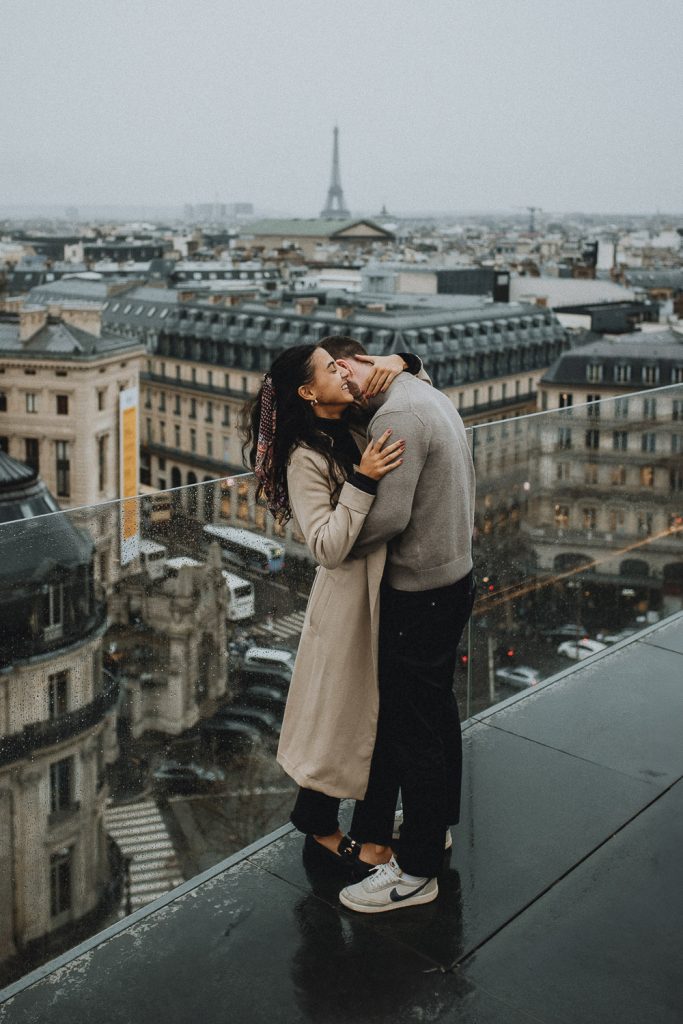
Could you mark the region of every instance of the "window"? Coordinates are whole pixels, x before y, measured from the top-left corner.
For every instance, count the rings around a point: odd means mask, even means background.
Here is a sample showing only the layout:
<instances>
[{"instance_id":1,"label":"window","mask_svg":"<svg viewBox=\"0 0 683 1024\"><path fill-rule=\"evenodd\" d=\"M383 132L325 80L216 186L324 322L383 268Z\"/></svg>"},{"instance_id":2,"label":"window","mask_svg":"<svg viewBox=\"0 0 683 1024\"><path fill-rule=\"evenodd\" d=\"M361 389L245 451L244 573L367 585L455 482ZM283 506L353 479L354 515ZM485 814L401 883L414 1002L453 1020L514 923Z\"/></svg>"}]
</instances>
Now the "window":
<instances>
[{"instance_id":1,"label":"window","mask_svg":"<svg viewBox=\"0 0 683 1024\"><path fill-rule=\"evenodd\" d=\"M50 764L50 809L52 813L68 808L72 802L72 786L73 780L72 767L73 757L69 757Z\"/></svg>"},{"instance_id":2,"label":"window","mask_svg":"<svg viewBox=\"0 0 683 1024\"><path fill-rule=\"evenodd\" d=\"M489 404L493 404L493 388L492 386L488 386L487 393L487 400Z\"/></svg>"},{"instance_id":3,"label":"window","mask_svg":"<svg viewBox=\"0 0 683 1024\"><path fill-rule=\"evenodd\" d=\"M587 463L584 467L584 480L586 484L597 484L598 480L598 465L595 463Z\"/></svg>"},{"instance_id":4,"label":"window","mask_svg":"<svg viewBox=\"0 0 683 1024\"><path fill-rule=\"evenodd\" d=\"M556 466L556 476L558 482L566 481L571 478L571 467L569 463L563 462L558 462Z\"/></svg>"},{"instance_id":5,"label":"window","mask_svg":"<svg viewBox=\"0 0 683 1024\"><path fill-rule=\"evenodd\" d=\"M624 465L617 465L612 467L611 474L611 484L614 486L623 486L626 482L626 469Z\"/></svg>"},{"instance_id":6,"label":"window","mask_svg":"<svg viewBox=\"0 0 683 1024\"><path fill-rule=\"evenodd\" d=\"M683 453L683 435L671 434L671 453L674 454Z\"/></svg>"},{"instance_id":7,"label":"window","mask_svg":"<svg viewBox=\"0 0 683 1024\"><path fill-rule=\"evenodd\" d=\"M208 369L207 374L207 382L209 387L213 387L213 371Z\"/></svg>"},{"instance_id":8,"label":"window","mask_svg":"<svg viewBox=\"0 0 683 1024\"><path fill-rule=\"evenodd\" d=\"M229 374L225 373L224 376L224 387L226 391L229 390L230 384Z\"/></svg>"},{"instance_id":9,"label":"window","mask_svg":"<svg viewBox=\"0 0 683 1024\"><path fill-rule=\"evenodd\" d=\"M546 411L548 407L548 393L544 389L541 393L541 406L543 411Z\"/></svg>"},{"instance_id":10,"label":"window","mask_svg":"<svg viewBox=\"0 0 683 1024\"><path fill-rule=\"evenodd\" d=\"M190 404L189 419L197 419L197 400L194 398L190 398Z\"/></svg>"},{"instance_id":11,"label":"window","mask_svg":"<svg viewBox=\"0 0 683 1024\"><path fill-rule=\"evenodd\" d=\"M683 400L674 399L672 403L672 420L677 421L683 421Z\"/></svg>"},{"instance_id":12,"label":"window","mask_svg":"<svg viewBox=\"0 0 683 1024\"><path fill-rule=\"evenodd\" d=\"M560 427L558 431L558 449L568 450L572 448L572 439L571 428L565 427Z\"/></svg>"},{"instance_id":13,"label":"window","mask_svg":"<svg viewBox=\"0 0 683 1024\"><path fill-rule=\"evenodd\" d=\"M195 428L190 428L190 451L194 453L196 450L196 443L197 433Z\"/></svg>"},{"instance_id":14,"label":"window","mask_svg":"<svg viewBox=\"0 0 683 1024\"><path fill-rule=\"evenodd\" d=\"M683 367L673 367L671 374L671 383L683 383Z\"/></svg>"},{"instance_id":15,"label":"window","mask_svg":"<svg viewBox=\"0 0 683 1024\"><path fill-rule=\"evenodd\" d=\"M181 380L181 368L179 364L177 364L175 368L175 375L177 380Z\"/></svg>"},{"instance_id":16,"label":"window","mask_svg":"<svg viewBox=\"0 0 683 1024\"><path fill-rule=\"evenodd\" d=\"M672 467L670 471L670 490L674 492L683 491L683 467Z\"/></svg>"},{"instance_id":17,"label":"window","mask_svg":"<svg viewBox=\"0 0 683 1024\"><path fill-rule=\"evenodd\" d=\"M600 431L596 429L590 429L585 432L585 447L591 449L595 450L599 449L600 439Z\"/></svg>"},{"instance_id":18,"label":"window","mask_svg":"<svg viewBox=\"0 0 683 1024\"><path fill-rule=\"evenodd\" d=\"M659 370L658 366L651 365L649 366L644 366L642 370L642 381L646 384L657 384L659 377Z\"/></svg>"},{"instance_id":19,"label":"window","mask_svg":"<svg viewBox=\"0 0 683 1024\"><path fill-rule=\"evenodd\" d=\"M176 394L174 402L174 415L181 415L181 399L179 395Z\"/></svg>"},{"instance_id":20,"label":"window","mask_svg":"<svg viewBox=\"0 0 683 1024\"><path fill-rule=\"evenodd\" d=\"M613 449L615 450L626 451L628 447L628 435L626 431L613 431Z\"/></svg>"},{"instance_id":21,"label":"window","mask_svg":"<svg viewBox=\"0 0 683 1024\"><path fill-rule=\"evenodd\" d=\"M159 435L160 443L165 445L166 443L165 421L159 421Z\"/></svg>"},{"instance_id":22,"label":"window","mask_svg":"<svg viewBox=\"0 0 683 1024\"><path fill-rule=\"evenodd\" d=\"M653 519L654 521L653 513L649 512L640 512L638 515L638 525L637 529L640 536L651 536L653 531Z\"/></svg>"},{"instance_id":23,"label":"window","mask_svg":"<svg viewBox=\"0 0 683 1024\"><path fill-rule=\"evenodd\" d=\"M640 468L640 482L642 487L654 487L654 467L651 465L647 465Z\"/></svg>"},{"instance_id":24,"label":"window","mask_svg":"<svg viewBox=\"0 0 683 1024\"><path fill-rule=\"evenodd\" d=\"M519 397L520 395L520 382L519 380L515 380L515 397Z\"/></svg>"},{"instance_id":25,"label":"window","mask_svg":"<svg viewBox=\"0 0 683 1024\"><path fill-rule=\"evenodd\" d=\"M588 394L587 397L588 406L587 411L588 416L594 418L599 418L600 414L600 407L598 403L600 402L601 396L597 394Z\"/></svg>"},{"instance_id":26,"label":"window","mask_svg":"<svg viewBox=\"0 0 683 1024\"><path fill-rule=\"evenodd\" d=\"M56 411L58 415L68 415L68 410L69 402L68 395L58 394L56 397Z\"/></svg>"},{"instance_id":27,"label":"window","mask_svg":"<svg viewBox=\"0 0 683 1024\"><path fill-rule=\"evenodd\" d=\"M206 407L205 421L210 423L213 422L213 403L210 401L208 401Z\"/></svg>"},{"instance_id":28,"label":"window","mask_svg":"<svg viewBox=\"0 0 683 1024\"><path fill-rule=\"evenodd\" d=\"M614 509L609 511L608 516L608 528L611 533L623 533L625 526L625 515L623 511L619 509Z\"/></svg>"},{"instance_id":29,"label":"window","mask_svg":"<svg viewBox=\"0 0 683 1024\"><path fill-rule=\"evenodd\" d=\"M7 397L5 391L0 391L0 412L7 412Z\"/></svg>"},{"instance_id":30,"label":"window","mask_svg":"<svg viewBox=\"0 0 683 1024\"><path fill-rule=\"evenodd\" d=\"M145 390L145 398L144 407L147 409L151 409L152 407L151 390L147 388Z\"/></svg>"},{"instance_id":31,"label":"window","mask_svg":"<svg viewBox=\"0 0 683 1024\"><path fill-rule=\"evenodd\" d=\"M69 442L65 441L56 441L56 461L57 495L60 497L70 497L70 459Z\"/></svg>"},{"instance_id":32,"label":"window","mask_svg":"<svg viewBox=\"0 0 683 1024\"><path fill-rule=\"evenodd\" d=\"M176 449L181 447L181 431L179 425L174 425L174 441Z\"/></svg>"},{"instance_id":33,"label":"window","mask_svg":"<svg viewBox=\"0 0 683 1024\"><path fill-rule=\"evenodd\" d=\"M146 437L147 443L151 443L153 439L152 426L152 422L151 418L146 418Z\"/></svg>"},{"instance_id":34,"label":"window","mask_svg":"<svg viewBox=\"0 0 683 1024\"><path fill-rule=\"evenodd\" d=\"M586 368L587 381L591 383L600 383L603 378L603 364L589 364Z\"/></svg>"},{"instance_id":35,"label":"window","mask_svg":"<svg viewBox=\"0 0 683 1024\"><path fill-rule=\"evenodd\" d=\"M616 383L628 383L631 378L631 366L629 365L623 364L615 366L614 377Z\"/></svg>"},{"instance_id":36,"label":"window","mask_svg":"<svg viewBox=\"0 0 683 1024\"><path fill-rule=\"evenodd\" d=\"M627 398L619 398L614 403L614 416L618 419L628 419L628 413L629 403Z\"/></svg>"},{"instance_id":37,"label":"window","mask_svg":"<svg viewBox=\"0 0 683 1024\"><path fill-rule=\"evenodd\" d=\"M554 510L554 518L556 527L559 529L567 528L569 523L569 508L568 506L556 504Z\"/></svg>"},{"instance_id":38,"label":"window","mask_svg":"<svg viewBox=\"0 0 683 1024\"><path fill-rule=\"evenodd\" d=\"M587 508L583 508L583 528L588 531L592 531L596 528L597 516L597 510L593 507L589 507Z\"/></svg>"},{"instance_id":39,"label":"window","mask_svg":"<svg viewBox=\"0 0 683 1024\"><path fill-rule=\"evenodd\" d=\"M197 373L196 368L192 367L191 370L191 382L196 384L197 380Z\"/></svg>"},{"instance_id":40,"label":"window","mask_svg":"<svg viewBox=\"0 0 683 1024\"><path fill-rule=\"evenodd\" d=\"M503 382L501 386L501 400L505 400L507 396L507 383Z\"/></svg>"},{"instance_id":41,"label":"window","mask_svg":"<svg viewBox=\"0 0 683 1024\"><path fill-rule=\"evenodd\" d=\"M247 394L248 386L248 379L246 376L242 376L241 381L242 392Z\"/></svg>"},{"instance_id":42,"label":"window","mask_svg":"<svg viewBox=\"0 0 683 1024\"><path fill-rule=\"evenodd\" d=\"M39 440L34 438L25 438L25 463L37 473L39 472Z\"/></svg>"},{"instance_id":43,"label":"window","mask_svg":"<svg viewBox=\"0 0 683 1024\"><path fill-rule=\"evenodd\" d=\"M207 456L213 457L213 435L210 433L206 433L206 448Z\"/></svg>"},{"instance_id":44,"label":"window","mask_svg":"<svg viewBox=\"0 0 683 1024\"><path fill-rule=\"evenodd\" d=\"M68 671L62 671L48 676L48 718L52 720L59 717L67 712L67 695L68 679L69 675Z\"/></svg>"},{"instance_id":45,"label":"window","mask_svg":"<svg viewBox=\"0 0 683 1024\"><path fill-rule=\"evenodd\" d=\"M105 490L107 479L107 456L108 436L104 435L97 438L98 458L98 486L100 491Z\"/></svg>"},{"instance_id":46,"label":"window","mask_svg":"<svg viewBox=\"0 0 683 1024\"><path fill-rule=\"evenodd\" d=\"M26 406L26 413L37 413L38 409L38 403L37 401L38 397L37 393L28 392L25 396Z\"/></svg>"},{"instance_id":47,"label":"window","mask_svg":"<svg viewBox=\"0 0 683 1024\"><path fill-rule=\"evenodd\" d=\"M230 439L226 436L222 436L222 445L223 451L222 458L225 463L230 463Z\"/></svg>"},{"instance_id":48,"label":"window","mask_svg":"<svg viewBox=\"0 0 683 1024\"><path fill-rule=\"evenodd\" d=\"M654 453L656 449L656 434L651 432L649 433L645 433L641 435L641 452Z\"/></svg>"},{"instance_id":49,"label":"window","mask_svg":"<svg viewBox=\"0 0 683 1024\"><path fill-rule=\"evenodd\" d=\"M643 415L645 419L656 420L656 398L645 398L643 401Z\"/></svg>"},{"instance_id":50,"label":"window","mask_svg":"<svg viewBox=\"0 0 683 1024\"><path fill-rule=\"evenodd\" d=\"M105 407L105 403L106 389L98 389L97 394L97 405L98 411L102 411Z\"/></svg>"},{"instance_id":51,"label":"window","mask_svg":"<svg viewBox=\"0 0 683 1024\"><path fill-rule=\"evenodd\" d=\"M159 411L166 412L166 394L163 390L159 396Z\"/></svg>"},{"instance_id":52,"label":"window","mask_svg":"<svg viewBox=\"0 0 683 1024\"><path fill-rule=\"evenodd\" d=\"M571 407L573 404L573 394L569 393L560 393L558 407L563 408Z\"/></svg>"},{"instance_id":53,"label":"window","mask_svg":"<svg viewBox=\"0 0 683 1024\"><path fill-rule=\"evenodd\" d=\"M160 364L159 368L159 372L162 377L166 377L166 366L165 361L161 361Z\"/></svg>"},{"instance_id":54,"label":"window","mask_svg":"<svg viewBox=\"0 0 683 1024\"><path fill-rule=\"evenodd\" d=\"M225 426L230 426L230 407L224 404L223 408L223 412L222 425Z\"/></svg>"},{"instance_id":55,"label":"window","mask_svg":"<svg viewBox=\"0 0 683 1024\"><path fill-rule=\"evenodd\" d=\"M55 917L71 909L72 903L72 848L67 848L50 856L50 887L51 915Z\"/></svg>"}]
</instances>

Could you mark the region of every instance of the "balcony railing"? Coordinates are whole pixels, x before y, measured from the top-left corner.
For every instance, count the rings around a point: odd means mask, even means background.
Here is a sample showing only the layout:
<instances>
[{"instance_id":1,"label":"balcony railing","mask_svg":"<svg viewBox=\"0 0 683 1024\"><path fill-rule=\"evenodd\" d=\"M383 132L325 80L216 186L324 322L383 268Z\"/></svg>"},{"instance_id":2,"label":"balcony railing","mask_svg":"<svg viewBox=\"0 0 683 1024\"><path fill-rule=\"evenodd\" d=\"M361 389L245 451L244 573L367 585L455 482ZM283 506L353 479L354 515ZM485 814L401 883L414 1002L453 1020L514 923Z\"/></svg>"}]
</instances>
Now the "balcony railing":
<instances>
[{"instance_id":1,"label":"balcony railing","mask_svg":"<svg viewBox=\"0 0 683 1024\"><path fill-rule=\"evenodd\" d=\"M40 750L69 740L99 723L107 711L113 707L118 697L119 685L117 679L108 682L103 690L89 703L51 719L27 724L20 733L10 734L0 738L0 765L9 763L31 756Z\"/></svg>"}]
</instances>

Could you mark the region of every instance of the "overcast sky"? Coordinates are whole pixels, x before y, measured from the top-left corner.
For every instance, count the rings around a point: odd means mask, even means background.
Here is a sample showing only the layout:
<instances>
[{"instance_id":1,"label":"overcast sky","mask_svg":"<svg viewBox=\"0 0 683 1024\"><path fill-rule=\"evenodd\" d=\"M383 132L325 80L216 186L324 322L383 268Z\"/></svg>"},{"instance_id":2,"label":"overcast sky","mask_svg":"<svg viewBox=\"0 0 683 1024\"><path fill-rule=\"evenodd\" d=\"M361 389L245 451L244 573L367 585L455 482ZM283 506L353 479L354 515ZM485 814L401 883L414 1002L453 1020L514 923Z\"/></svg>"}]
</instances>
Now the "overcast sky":
<instances>
[{"instance_id":1,"label":"overcast sky","mask_svg":"<svg viewBox=\"0 0 683 1024\"><path fill-rule=\"evenodd\" d=\"M316 217L324 203L329 181L333 124L340 124L342 182L348 206L354 212L429 210L503 210L533 204L549 211L683 211L682 59L683 3L673 0L245 0L0 0L0 105L0 204L175 204L213 200L254 202L257 207Z\"/></svg>"}]
</instances>

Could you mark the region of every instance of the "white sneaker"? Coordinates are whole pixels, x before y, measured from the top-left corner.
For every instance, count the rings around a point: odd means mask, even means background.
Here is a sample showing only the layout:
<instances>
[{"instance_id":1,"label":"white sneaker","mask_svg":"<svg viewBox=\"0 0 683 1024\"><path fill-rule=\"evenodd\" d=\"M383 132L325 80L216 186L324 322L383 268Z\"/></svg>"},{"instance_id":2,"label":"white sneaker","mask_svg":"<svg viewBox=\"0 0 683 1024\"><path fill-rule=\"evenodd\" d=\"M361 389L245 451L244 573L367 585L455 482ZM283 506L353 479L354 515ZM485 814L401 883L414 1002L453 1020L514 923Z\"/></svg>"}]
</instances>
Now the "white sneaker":
<instances>
[{"instance_id":1,"label":"white sneaker","mask_svg":"<svg viewBox=\"0 0 683 1024\"><path fill-rule=\"evenodd\" d=\"M400 829L403 823L403 810L396 811L394 822L392 836L393 840L398 840L400 837ZM453 843L450 828L447 828L445 835L445 840L444 849L447 850L451 849Z\"/></svg>"},{"instance_id":2,"label":"white sneaker","mask_svg":"<svg viewBox=\"0 0 683 1024\"><path fill-rule=\"evenodd\" d=\"M368 877L357 883L346 887L339 894L340 902L348 908L363 913L379 913L430 902L438 897L438 884L436 878L427 878L408 881L403 878L403 873L393 857L390 861L373 869Z\"/></svg>"}]
</instances>

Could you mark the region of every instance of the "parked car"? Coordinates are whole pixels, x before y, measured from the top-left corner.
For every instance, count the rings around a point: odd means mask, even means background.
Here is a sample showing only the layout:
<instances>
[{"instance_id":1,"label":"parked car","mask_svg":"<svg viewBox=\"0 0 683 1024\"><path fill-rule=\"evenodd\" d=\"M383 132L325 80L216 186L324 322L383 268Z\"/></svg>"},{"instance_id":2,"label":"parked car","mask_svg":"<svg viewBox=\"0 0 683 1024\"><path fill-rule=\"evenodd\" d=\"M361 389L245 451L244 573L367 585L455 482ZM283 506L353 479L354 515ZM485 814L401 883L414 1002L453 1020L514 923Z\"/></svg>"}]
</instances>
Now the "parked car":
<instances>
[{"instance_id":1,"label":"parked car","mask_svg":"<svg viewBox=\"0 0 683 1024\"><path fill-rule=\"evenodd\" d=\"M596 637L597 640L605 644L611 645L619 642L633 635L639 631L635 628L626 628L619 631L611 633L605 632L599 632Z\"/></svg>"},{"instance_id":2,"label":"parked car","mask_svg":"<svg viewBox=\"0 0 683 1024\"><path fill-rule=\"evenodd\" d=\"M281 717L283 713L286 701L286 695L283 690L273 686L255 685L246 690L244 694L244 700L247 705L271 711Z\"/></svg>"},{"instance_id":3,"label":"parked car","mask_svg":"<svg viewBox=\"0 0 683 1024\"><path fill-rule=\"evenodd\" d=\"M242 689L248 689L255 685L273 686L286 693L291 680L291 675L286 668L274 666L242 666L236 670L236 680Z\"/></svg>"},{"instance_id":4,"label":"parked car","mask_svg":"<svg viewBox=\"0 0 683 1024\"><path fill-rule=\"evenodd\" d=\"M495 676L498 680L515 689L523 689L538 684L541 678L539 670L526 666L507 666L499 668L495 672Z\"/></svg>"},{"instance_id":5,"label":"parked car","mask_svg":"<svg viewBox=\"0 0 683 1024\"><path fill-rule=\"evenodd\" d=\"M263 739L262 732L252 724L239 720L219 716L215 716L202 723L201 729L205 736L215 738L220 744L222 750L235 754L248 752L263 745Z\"/></svg>"},{"instance_id":6,"label":"parked car","mask_svg":"<svg viewBox=\"0 0 683 1024\"><path fill-rule=\"evenodd\" d=\"M217 711L210 721L223 720L244 722L255 727L271 738L278 738L281 730L281 724L273 713L263 709L231 704Z\"/></svg>"},{"instance_id":7,"label":"parked car","mask_svg":"<svg viewBox=\"0 0 683 1024\"><path fill-rule=\"evenodd\" d=\"M291 651L279 648L263 647L258 647L254 646L247 649L244 654L243 660L244 666L265 667L273 667L287 670L291 673L294 664L295 656Z\"/></svg>"},{"instance_id":8,"label":"parked car","mask_svg":"<svg viewBox=\"0 0 683 1024\"><path fill-rule=\"evenodd\" d=\"M152 779L158 787L177 792L193 792L213 787L217 784L225 781L225 773L219 768L207 769L193 762L182 764L176 761L165 761L158 765L152 772Z\"/></svg>"},{"instance_id":9,"label":"parked car","mask_svg":"<svg viewBox=\"0 0 683 1024\"><path fill-rule=\"evenodd\" d=\"M587 638L583 638L579 640L566 641L558 646L557 653L565 656L573 660L583 660L607 648L607 644Z\"/></svg>"},{"instance_id":10,"label":"parked car","mask_svg":"<svg viewBox=\"0 0 683 1024\"><path fill-rule=\"evenodd\" d=\"M540 635L546 639L555 641L570 640L574 640L585 636L586 632L586 628L582 625L578 623L566 623L555 626L546 627L540 631Z\"/></svg>"}]
</instances>

